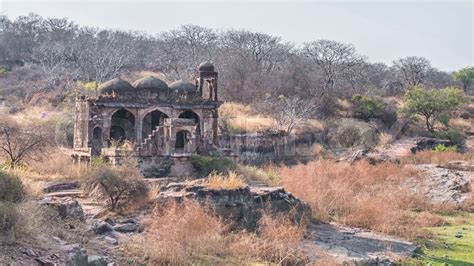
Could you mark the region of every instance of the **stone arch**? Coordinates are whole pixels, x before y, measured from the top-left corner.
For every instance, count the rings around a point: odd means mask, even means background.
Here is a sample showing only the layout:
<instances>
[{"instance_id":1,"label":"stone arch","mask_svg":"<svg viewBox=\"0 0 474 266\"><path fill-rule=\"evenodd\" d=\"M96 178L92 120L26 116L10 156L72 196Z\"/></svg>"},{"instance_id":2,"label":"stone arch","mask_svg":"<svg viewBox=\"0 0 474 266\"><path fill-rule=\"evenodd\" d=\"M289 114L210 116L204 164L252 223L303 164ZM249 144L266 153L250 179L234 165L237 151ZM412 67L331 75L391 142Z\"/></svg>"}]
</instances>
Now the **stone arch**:
<instances>
[{"instance_id":1,"label":"stone arch","mask_svg":"<svg viewBox=\"0 0 474 266\"><path fill-rule=\"evenodd\" d=\"M185 130L181 130L176 133L175 148L177 150L182 150L186 151L189 140L190 136L191 138L191 134L189 131Z\"/></svg>"},{"instance_id":2,"label":"stone arch","mask_svg":"<svg viewBox=\"0 0 474 266\"><path fill-rule=\"evenodd\" d=\"M143 119L142 128L142 134L143 138L144 138L148 137L157 126L163 125L164 121L165 118L169 118L169 116L165 113L159 110L160 109L155 109L146 114Z\"/></svg>"},{"instance_id":3,"label":"stone arch","mask_svg":"<svg viewBox=\"0 0 474 266\"><path fill-rule=\"evenodd\" d=\"M118 110L113 113L111 118L110 137L111 141L113 139L117 141L125 141L123 140L135 141L135 116L128 110L123 108Z\"/></svg>"},{"instance_id":4,"label":"stone arch","mask_svg":"<svg viewBox=\"0 0 474 266\"><path fill-rule=\"evenodd\" d=\"M93 129L92 144L92 154L96 156L100 155L102 147L103 147L103 131L102 127L98 126Z\"/></svg>"},{"instance_id":5,"label":"stone arch","mask_svg":"<svg viewBox=\"0 0 474 266\"><path fill-rule=\"evenodd\" d=\"M197 126L196 134L200 135L200 118L198 114L191 110L185 110L187 111L183 111L178 117L179 118L193 119L195 122Z\"/></svg>"}]
</instances>

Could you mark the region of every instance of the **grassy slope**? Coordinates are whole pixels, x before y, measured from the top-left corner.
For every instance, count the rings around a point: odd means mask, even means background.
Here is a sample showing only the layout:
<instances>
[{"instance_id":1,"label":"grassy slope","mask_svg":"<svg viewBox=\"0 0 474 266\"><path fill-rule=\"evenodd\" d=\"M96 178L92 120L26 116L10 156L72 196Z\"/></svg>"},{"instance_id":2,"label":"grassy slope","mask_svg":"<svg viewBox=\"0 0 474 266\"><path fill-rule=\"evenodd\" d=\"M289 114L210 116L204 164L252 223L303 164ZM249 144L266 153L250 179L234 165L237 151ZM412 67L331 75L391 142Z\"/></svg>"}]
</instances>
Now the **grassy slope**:
<instances>
[{"instance_id":1,"label":"grassy slope","mask_svg":"<svg viewBox=\"0 0 474 266\"><path fill-rule=\"evenodd\" d=\"M414 261L414 264L422 263L424 265L451 265L474 265L474 214L464 214L460 217L446 217L447 220L451 222L454 220L460 219L465 221L459 225L454 224L440 227L430 228L429 229L434 235L434 243L427 245L421 249L419 258ZM455 237L458 232L464 236L460 238Z\"/></svg>"}]
</instances>

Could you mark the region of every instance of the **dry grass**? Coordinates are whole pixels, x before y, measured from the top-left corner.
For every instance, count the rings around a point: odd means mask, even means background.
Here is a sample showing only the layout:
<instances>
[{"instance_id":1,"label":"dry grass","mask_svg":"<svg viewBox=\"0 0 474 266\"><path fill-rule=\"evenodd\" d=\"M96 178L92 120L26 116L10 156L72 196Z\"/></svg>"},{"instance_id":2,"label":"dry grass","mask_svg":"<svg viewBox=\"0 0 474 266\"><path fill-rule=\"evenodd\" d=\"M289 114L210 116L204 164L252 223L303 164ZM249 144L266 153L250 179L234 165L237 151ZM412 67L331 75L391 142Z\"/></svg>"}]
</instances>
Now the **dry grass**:
<instances>
[{"instance_id":1,"label":"dry grass","mask_svg":"<svg viewBox=\"0 0 474 266\"><path fill-rule=\"evenodd\" d=\"M239 103L231 102L227 102L220 106L219 110L221 122L225 123L231 132L238 133L247 133L264 132L275 128L275 122L273 118L260 114L250 106ZM310 119L305 124L295 127L295 134L301 134L307 132L321 131L325 126L323 122L315 119Z\"/></svg>"},{"instance_id":2,"label":"dry grass","mask_svg":"<svg viewBox=\"0 0 474 266\"><path fill-rule=\"evenodd\" d=\"M206 186L213 189L237 189L245 187L247 185L246 181L244 177L234 172L231 171L227 174L211 173L207 178L205 182L205 186Z\"/></svg>"},{"instance_id":3,"label":"dry grass","mask_svg":"<svg viewBox=\"0 0 474 266\"><path fill-rule=\"evenodd\" d=\"M364 161L352 165L325 160L321 160L304 165L298 165L291 168L285 167L280 168L281 183L286 189L310 204L315 218L328 222L333 221L347 225L370 229L384 233L393 234L410 238L414 238L422 233L418 229L413 227L414 218L411 211L415 209L424 209L427 205L421 196L414 195L402 188L401 184L406 177L415 176L417 173L398 165L387 163L372 165Z\"/></svg>"},{"instance_id":4,"label":"dry grass","mask_svg":"<svg viewBox=\"0 0 474 266\"><path fill-rule=\"evenodd\" d=\"M130 241L125 241L124 249L129 257L134 258L138 261L153 265L164 264L178 265L191 264L246 264L254 262L274 262L280 264L292 264L305 262L306 258L298 247L303 238L304 228L293 225L285 217L272 218L266 215L261 221L258 234L244 231L236 232L229 231L227 226L218 218L195 202L186 202L182 204L176 204L155 209L144 234L133 236ZM144 256L147 260L143 261Z\"/></svg>"},{"instance_id":5,"label":"dry grass","mask_svg":"<svg viewBox=\"0 0 474 266\"><path fill-rule=\"evenodd\" d=\"M393 135L390 134L385 132L381 132L383 133L379 134L379 139L378 146L381 147L386 147L393 142L394 138L393 139Z\"/></svg>"},{"instance_id":6,"label":"dry grass","mask_svg":"<svg viewBox=\"0 0 474 266\"><path fill-rule=\"evenodd\" d=\"M260 237L262 240L260 246L257 250L260 250L256 255L262 257L264 261L270 261L275 262L279 265L284 265L290 262L301 262L307 259L299 246L304 237L304 228L302 225L298 226L294 225L290 220L285 217L281 216L275 218L265 214L259 222L260 230Z\"/></svg>"},{"instance_id":7,"label":"dry grass","mask_svg":"<svg viewBox=\"0 0 474 266\"><path fill-rule=\"evenodd\" d=\"M461 131L462 132L469 131L473 131L474 129L474 121L473 119L469 119L455 118L456 119L451 119L449 123L451 126Z\"/></svg>"},{"instance_id":8,"label":"dry grass","mask_svg":"<svg viewBox=\"0 0 474 266\"><path fill-rule=\"evenodd\" d=\"M438 164L449 161L458 160L468 160L472 159L472 154L467 153L463 154L455 152L446 152L424 151L420 151L415 154L405 157L401 160L403 164Z\"/></svg>"},{"instance_id":9,"label":"dry grass","mask_svg":"<svg viewBox=\"0 0 474 266\"><path fill-rule=\"evenodd\" d=\"M444 219L440 216L439 215L428 212L422 212L416 217L415 222L418 225L424 227L436 227L443 226L447 224L446 220Z\"/></svg>"}]
</instances>

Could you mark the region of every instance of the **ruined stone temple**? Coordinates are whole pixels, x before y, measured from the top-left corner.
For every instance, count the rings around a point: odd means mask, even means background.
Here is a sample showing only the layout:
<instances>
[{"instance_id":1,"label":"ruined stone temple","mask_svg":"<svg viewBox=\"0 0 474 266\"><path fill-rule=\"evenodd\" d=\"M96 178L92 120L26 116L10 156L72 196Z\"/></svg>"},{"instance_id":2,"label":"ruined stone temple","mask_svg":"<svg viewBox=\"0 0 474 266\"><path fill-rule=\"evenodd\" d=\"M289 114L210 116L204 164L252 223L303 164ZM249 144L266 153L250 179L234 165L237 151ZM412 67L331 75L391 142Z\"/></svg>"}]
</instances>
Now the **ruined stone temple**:
<instances>
[{"instance_id":1,"label":"ruined stone temple","mask_svg":"<svg viewBox=\"0 0 474 266\"><path fill-rule=\"evenodd\" d=\"M218 75L212 63L204 62L198 66L195 76L194 84L180 80L168 85L163 81L154 77L147 77L137 80L131 84L119 78L114 79L104 83L98 88L98 94L94 97L78 96L76 100L73 157L75 161L90 161L91 157L100 155L114 163L119 163L125 156L127 149L138 157L142 171L171 172L186 174L190 171L189 157L198 154L210 154L218 148L218 107L222 104L218 100ZM121 148L117 143L129 143L128 149L124 144Z\"/></svg>"}]
</instances>

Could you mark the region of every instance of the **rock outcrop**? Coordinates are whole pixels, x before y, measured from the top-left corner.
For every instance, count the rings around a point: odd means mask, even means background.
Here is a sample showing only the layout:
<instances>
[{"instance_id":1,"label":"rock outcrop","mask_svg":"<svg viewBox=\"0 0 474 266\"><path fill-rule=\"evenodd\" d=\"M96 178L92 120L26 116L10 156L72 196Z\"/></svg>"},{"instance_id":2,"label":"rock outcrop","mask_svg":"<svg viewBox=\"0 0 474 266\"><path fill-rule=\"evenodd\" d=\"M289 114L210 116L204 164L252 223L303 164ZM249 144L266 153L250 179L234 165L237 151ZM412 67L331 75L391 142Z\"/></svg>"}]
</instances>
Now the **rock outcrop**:
<instances>
[{"instance_id":1,"label":"rock outcrop","mask_svg":"<svg viewBox=\"0 0 474 266\"><path fill-rule=\"evenodd\" d=\"M71 219L84 220L84 213L82 208L78 201L74 199L66 197L65 198L51 197L46 197L39 201L39 204L51 207L57 211L59 215L62 219Z\"/></svg>"},{"instance_id":2,"label":"rock outcrop","mask_svg":"<svg viewBox=\"0 0 474 266\"><path fill-rule=\"evenodd\" d=\"M43 188L43 192L47 193L58 192L58 191L71 190L77 189L81 186L80 185L78 181L56 181L54 182L48 182L44 184Z\"/></svg>"},{"instance_id":3,"label":"rock outcrop","mask_svg":"<svg viewBox=\"0 0 474 266\"><path fill-rule=\"evenodd\" d=\"M415 193L424 195L431 203L462 203L468 196L471 189L471 179L474 177L472 172L461 171L444 168L438 165L432 164L422 164L420 165L411 165L406 167L412 167L420 172L418 177L409 178L406 186Z\"/></svg>"},{"instance_id":4,"label":"rock outcrop","mask_svg":"<svg viewBox=\"0 0 474 266\"><path fill-rule=\"evenodd\" d=\"M292 214L296 223L302 219L310 217L310 208L304 203L290 193L279 187L246 187L235 189L215 189L209 188L196 182L191 183L171 183L162 189L157 198L157 204L165 204L170 201L181 202L187 199L194 199L212 208L215 213L224 218L229 218L236 222L236 224L252 230L256 228L257 223L261 216L263 211L270 211L273 213L279 213Z\"/></svg>"}]
</instances>

